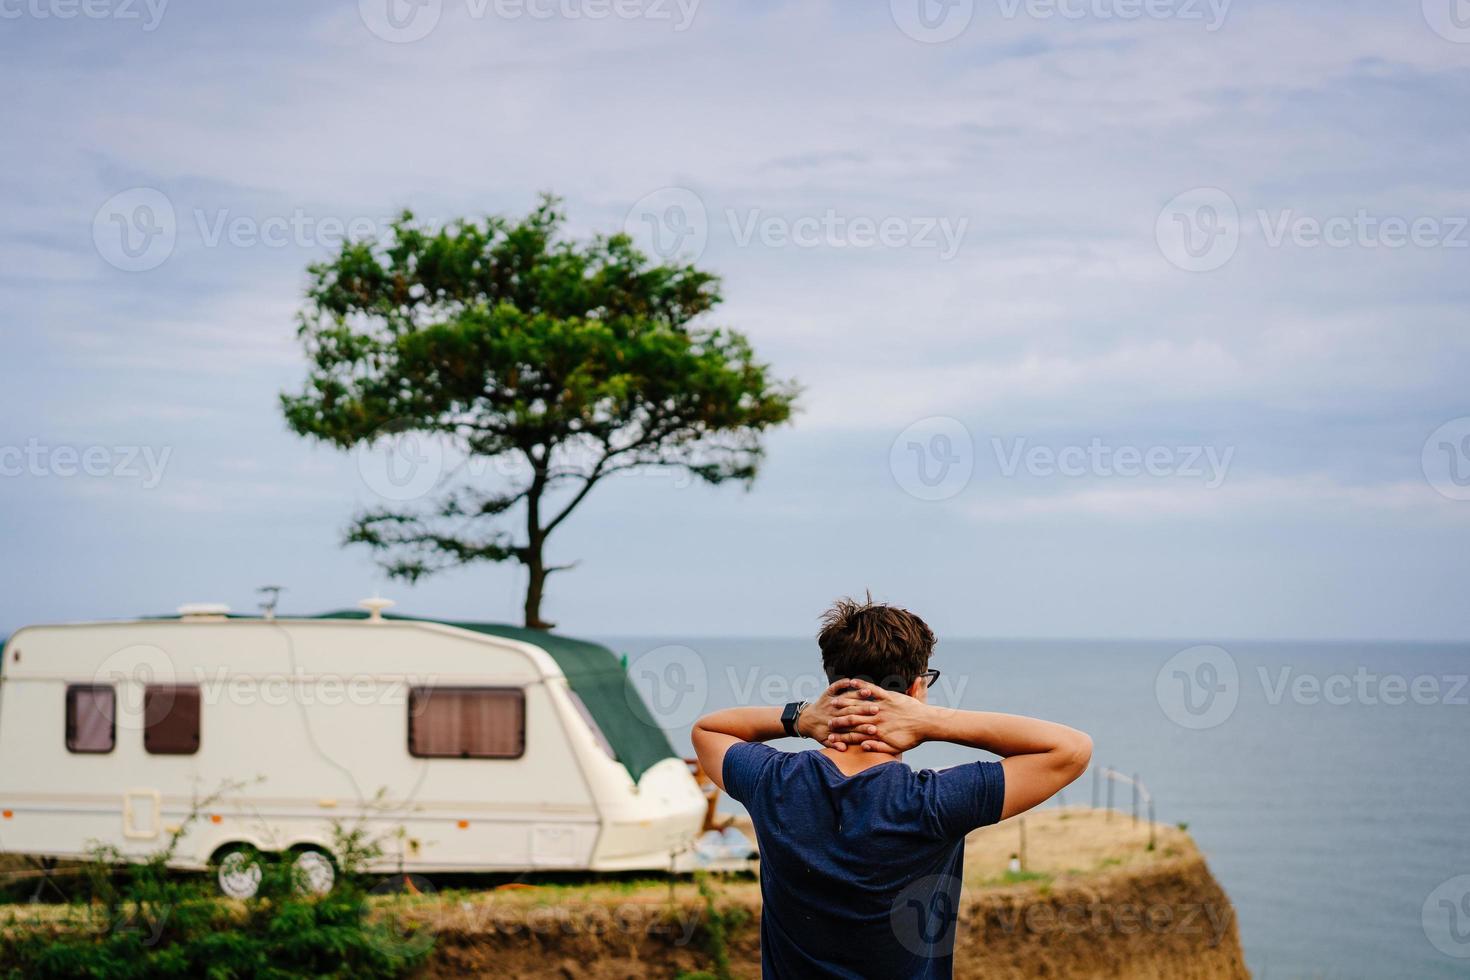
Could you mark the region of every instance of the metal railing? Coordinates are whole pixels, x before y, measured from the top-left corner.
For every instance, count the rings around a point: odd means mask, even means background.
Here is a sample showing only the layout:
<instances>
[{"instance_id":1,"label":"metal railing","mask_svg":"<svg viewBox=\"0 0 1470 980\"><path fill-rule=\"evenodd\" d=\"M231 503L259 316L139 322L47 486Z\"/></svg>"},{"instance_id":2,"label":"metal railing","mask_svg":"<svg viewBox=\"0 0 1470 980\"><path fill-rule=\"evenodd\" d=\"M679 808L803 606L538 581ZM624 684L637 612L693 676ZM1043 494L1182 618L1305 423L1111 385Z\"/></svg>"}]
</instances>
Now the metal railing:
<instances>
[{"instance_id":1,"label":"metal railing","mask_svg":"<svg viewBox=\"0 0 1470 980\"><path fill-rule=\"evenodd\" d=\"M1150 831L1149 848L1154 848L1156 841L1156 826L1154 798L1138 774L1129 775L1106 766L1093 768L1092 805L1094 809L1099 808L1101 784L1106 782L1106 819L1110 820L1116 809L1114 805L1114 789L1119 782L1129 784L1132 797L1132 818L1135 825L1139 823L1141 810L1145 807Z\"/></svg>"}]
</instances>

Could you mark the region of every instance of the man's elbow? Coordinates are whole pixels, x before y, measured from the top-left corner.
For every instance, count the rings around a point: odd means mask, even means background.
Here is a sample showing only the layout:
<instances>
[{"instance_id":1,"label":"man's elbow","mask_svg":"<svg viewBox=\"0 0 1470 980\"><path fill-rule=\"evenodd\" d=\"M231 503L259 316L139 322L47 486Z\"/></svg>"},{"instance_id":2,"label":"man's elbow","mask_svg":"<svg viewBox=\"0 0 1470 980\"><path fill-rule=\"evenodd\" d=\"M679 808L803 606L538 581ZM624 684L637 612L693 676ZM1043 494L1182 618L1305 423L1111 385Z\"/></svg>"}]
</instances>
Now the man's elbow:
<instances>
[{"instance_id":1,"label":"man's elbow","mask_svg":"<svg viewBox=\"0 0 1470 980\"><path fill-rule=\"evenodd\" d=\"M1066 770L1070 781L1074 780L1082 775L1090 764L1092 758L1093 744L1091 737L1085 733L1076 731L1065 746L1063 752Z\"/></svg>"}]
</instances>

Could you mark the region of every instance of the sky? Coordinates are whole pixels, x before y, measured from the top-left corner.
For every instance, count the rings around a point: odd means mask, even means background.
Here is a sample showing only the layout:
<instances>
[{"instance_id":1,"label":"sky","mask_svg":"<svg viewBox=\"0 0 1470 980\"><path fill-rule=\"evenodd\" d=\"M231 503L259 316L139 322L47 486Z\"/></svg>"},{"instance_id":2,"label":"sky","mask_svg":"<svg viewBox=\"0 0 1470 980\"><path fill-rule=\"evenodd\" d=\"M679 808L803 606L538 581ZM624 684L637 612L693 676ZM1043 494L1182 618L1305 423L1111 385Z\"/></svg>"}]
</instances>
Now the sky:
<instances>
[{"instance_id":1,"label":"sky","mask_svg":"<svg viewBox=\"0 0 1470 980\"><path fill-rule=\"evenodd\" d=\"M133 0L0 0L0 81L5 88L0 247L0 545L6 561L0 635L29 623L155 614L204 600L253 612L261 585L285 586L282 609L312 614L382 593L409 613L515 621L525 576L512 565L466 568L412 585L387 580L364 550L340 546L352 513L383 502L383 458L317 446L287 432L276 399L306 377L295 325L309 265L408 207L426 220L526 212L544 190L563 196L574 237L627 229L653 255L691 260L723 277L725 302L707 322L744 331L777 375L804 386L795 423L769 435L765 467L751 488L705 488L664 472L623 477L597 489L551 541L550 560L579 564L554 578L543 614L569 632L593 635L807 635L834 596L865 591L919 611L943 637L1470 639L1470 331L1470 8L1461 0L1386 3L1226 0L897 0L867 3L682 0L386 0L235 4Z\"/></svg>"}]
</instances>

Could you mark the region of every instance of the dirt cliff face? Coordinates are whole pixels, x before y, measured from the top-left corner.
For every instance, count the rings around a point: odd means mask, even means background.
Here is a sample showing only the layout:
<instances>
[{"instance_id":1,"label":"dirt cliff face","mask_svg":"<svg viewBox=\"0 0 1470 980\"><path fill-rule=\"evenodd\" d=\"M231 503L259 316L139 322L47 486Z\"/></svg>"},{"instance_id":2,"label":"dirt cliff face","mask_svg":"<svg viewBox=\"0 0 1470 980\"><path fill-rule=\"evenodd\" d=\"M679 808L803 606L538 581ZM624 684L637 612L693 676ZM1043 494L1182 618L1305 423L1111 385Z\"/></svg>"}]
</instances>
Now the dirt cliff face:
<instances>
[{"instance_id":1,"label":"dirt cliff face","mask_svg":"<svg viewBox=\"0 0 1470 980\"><path fill-rule=\"evenodd\" d=\"M1052 809L975 833L967 845L965 886L956 924L955 976L961 980L1015 978L1127 978L1133 980L1233 980L1247 977L1233 907L1188 835L1175 828L1152 828L1096 811ZM718 950L723 950L733 977L759 978L759 890L753 881L711 882L702 897L693 884L532 889L423 908L414 917L433 925L439 943L425 976L672 978L683 972L714 971ZM1024 853L1024 871L1010 868Z\"/></svg>"},{"instance_id":2,"label":"dirt cliff face","mask_svg":"<svg viewBox=\"0 0 1470 980\"><path fill-rule=\"evenodd\" d=\"M1132 980L1226 980L1247 977L1233 906L1198 854L1172 858L1147 867L1120 869L1076 883L1061 883L1045 891L1002 889L983 890L965 896L956 941L955 977L960 978L1128 978Z\"/></svg>"},{"instance_id":3,"label":"dirt cliff face","mask_svg":"<svg viewBox=\"0 0 1470 980\"><path fill-rule=\"evenodd\" d=\"M966 884L956 940L955 975L961 978L1033 978L1037 977L1211 980L1247 977L1233 905L1210 872L1195 843L1182 828L1149 825L1119 813L1083 808L1049 808L975 832L966 844ZM1019 874L1004 870L1023 853L1027 869Z\"/></svg>"}]
</instances>

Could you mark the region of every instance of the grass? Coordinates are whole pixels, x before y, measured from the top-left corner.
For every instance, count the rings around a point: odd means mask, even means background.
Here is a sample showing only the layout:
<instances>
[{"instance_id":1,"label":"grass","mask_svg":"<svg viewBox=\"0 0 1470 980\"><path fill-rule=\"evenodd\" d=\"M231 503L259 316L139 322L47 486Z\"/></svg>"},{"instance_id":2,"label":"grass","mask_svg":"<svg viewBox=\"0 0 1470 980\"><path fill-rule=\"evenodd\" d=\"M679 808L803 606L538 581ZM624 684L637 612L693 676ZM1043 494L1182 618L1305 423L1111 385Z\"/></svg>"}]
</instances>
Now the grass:
<instances>
[{"instance_id":1,"label":"grass","mask_svg":"<svg viewBox=\"0 0 1470 980\"><path fill-rule=\"evenodd\" d=\"M1014 884L1032 882L1043 882L1048 884L1052 882L1055 876L1046 872L1024 871L1013 871L1007 870L998 881L1002 884Z\"/></svg>"}]
</instances>

